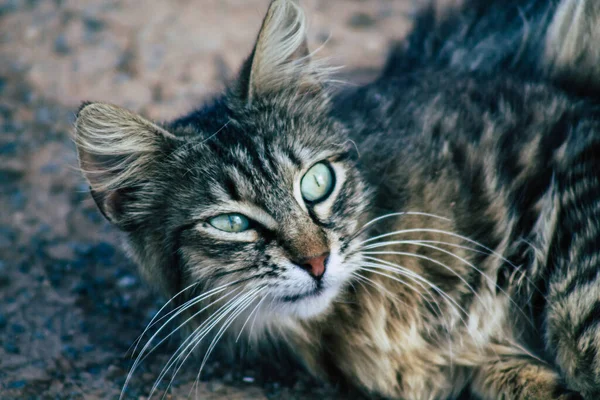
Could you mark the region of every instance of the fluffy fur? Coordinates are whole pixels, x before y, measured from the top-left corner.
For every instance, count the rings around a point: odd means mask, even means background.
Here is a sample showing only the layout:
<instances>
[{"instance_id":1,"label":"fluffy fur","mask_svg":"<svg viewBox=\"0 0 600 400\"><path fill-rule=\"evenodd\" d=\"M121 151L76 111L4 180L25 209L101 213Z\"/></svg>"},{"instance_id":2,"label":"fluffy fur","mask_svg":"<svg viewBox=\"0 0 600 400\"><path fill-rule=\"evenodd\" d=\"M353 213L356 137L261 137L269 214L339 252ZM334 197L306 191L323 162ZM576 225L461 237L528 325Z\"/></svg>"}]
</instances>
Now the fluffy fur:
<instances>
[{"instance_id":1,"label":"fluffy fur","mask_svg":"<svg viewBox=\"0 0 600 400\"><path fill-rule=\"evenodd\" d=\"M454 399L465 391L480 399L594 399L600 397L600 177L600 110L597 106L599 10L594 0L540 0L470 1L440 19L433 10L425 10L417 19L412 35L395 47L380 78L366 86L336 93L328 89L326 71L312 61L306 46L304 17L296 1L274 0L270 6L253 52L228 92L193 113L160 127L119 107L95 103L83 105L77 120L75 137L82 166L98 206L110 221L126 232L129 248L146 278L168 293L175 308L169 320L181 315L190 330L165 371L175 370L200 342L208 345L200 370L215 344L231 328L259 341L284 345L316 376L344 382L370 394L392 399ZM335 178L333 192L320 203L304 201L299 185L307 170L320 161L328 164ZM220 231L210 224L211 217L229 213L243 214L251 221L249 230L239 233ZM325 275L314 279L301 266L308 258L328 254Z\"/></svg>"}]
</instances>

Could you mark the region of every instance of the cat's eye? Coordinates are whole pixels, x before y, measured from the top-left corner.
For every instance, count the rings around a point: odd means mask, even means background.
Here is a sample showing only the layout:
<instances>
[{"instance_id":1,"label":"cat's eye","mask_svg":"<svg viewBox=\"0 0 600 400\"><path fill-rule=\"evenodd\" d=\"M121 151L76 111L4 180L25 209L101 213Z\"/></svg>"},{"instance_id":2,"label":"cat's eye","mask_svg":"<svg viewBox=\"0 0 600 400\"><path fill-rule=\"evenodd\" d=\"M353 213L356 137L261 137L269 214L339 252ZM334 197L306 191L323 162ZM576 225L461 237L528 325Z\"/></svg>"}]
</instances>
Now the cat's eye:
<instances>
[{"instance_id":1,"label":"cat's eye","mask_svg":"<svg viewBox=\"0 0 600 400\"><path fill-rule=\"evenodd\" d=\"M300 186L300 190L304 200L311 202L315 202L323 200L331 194L334 184L334 176L332 170L327 164L320 162L311 167L302 178Z\"/></svg>"},{"instance_id":2,"label":"cat's eye","mask_svg":"<svg viewBox=\"0 0 600 400\"><path fill-rule=\"evenodd\" d=\"M225 214L219 215L210 219L209 223L215 228L225 232L236 233L243 232L249 229L250 224L248 218L240 214L231 213L233 214Z\"/></svg>"}]
</instances>

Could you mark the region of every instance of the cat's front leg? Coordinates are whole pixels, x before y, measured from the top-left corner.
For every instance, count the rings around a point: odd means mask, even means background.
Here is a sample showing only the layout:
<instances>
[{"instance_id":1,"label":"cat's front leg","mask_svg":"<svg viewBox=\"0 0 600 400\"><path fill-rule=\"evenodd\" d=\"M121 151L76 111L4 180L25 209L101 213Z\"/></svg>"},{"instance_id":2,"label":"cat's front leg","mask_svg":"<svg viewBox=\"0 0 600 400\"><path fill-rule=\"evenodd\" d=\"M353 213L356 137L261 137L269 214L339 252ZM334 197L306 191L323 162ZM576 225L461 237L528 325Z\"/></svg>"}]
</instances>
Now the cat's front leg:
<instances>
[{"instance_id":1,"label":"cat's front leg","mask_svg":"<svg viewBox=\"0 0 600 400\"><path fill-rule=\"evenodd\" d=\"M474 377L472 383L472 392L482 399L490 400L583 400L582 396L575 392L569 390L564 386L558 373L552 370L550 366L524 354L516 354L514 355L504 355L492 356L487 363L475 369Z\"/></svg>"}]
</instances>

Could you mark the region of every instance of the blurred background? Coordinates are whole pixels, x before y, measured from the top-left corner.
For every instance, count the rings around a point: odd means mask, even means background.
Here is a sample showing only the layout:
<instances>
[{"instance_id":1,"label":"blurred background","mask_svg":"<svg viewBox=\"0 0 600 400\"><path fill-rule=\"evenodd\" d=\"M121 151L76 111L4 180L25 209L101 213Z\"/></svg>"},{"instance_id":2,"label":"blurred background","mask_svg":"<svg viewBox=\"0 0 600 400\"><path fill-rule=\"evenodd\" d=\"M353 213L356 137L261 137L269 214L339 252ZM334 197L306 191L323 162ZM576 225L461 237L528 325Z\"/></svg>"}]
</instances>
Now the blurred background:
<instances>
[{"instance_id":1,"label":"blurred background","mask_svg":"<svg viewBox=\"0 0 600 400\"><path fill-rule=\"evenodd\" d=\"M86 100L106 101L124 106L156 120L167 120L189 112L211 94L221 90L251 50L269 0L0 0L0 399L117 399L131 362L129 348L165 300L145 286L119 246L116 231L104 221L87 193L87 187L76 170L76 155L69 136L79 102ZM302 0L309 19L309 42L313 49L327 42L319 56L329 58L332 65L344 65L343 76L364 81L373 75L384 61L389 41L403 37L410 27L410 18L419 2L415 0ZM198 399L342 399L335 389L315 382L299 372L262 373L252 364L224 362L216 354L204 371L198 389ZM125 398L144 399L175 346L174 342L163 347L145 361L134 376ZM168 398L187 398L198 371L192 364L178 374Z\"/></svg>"}]
</instances>

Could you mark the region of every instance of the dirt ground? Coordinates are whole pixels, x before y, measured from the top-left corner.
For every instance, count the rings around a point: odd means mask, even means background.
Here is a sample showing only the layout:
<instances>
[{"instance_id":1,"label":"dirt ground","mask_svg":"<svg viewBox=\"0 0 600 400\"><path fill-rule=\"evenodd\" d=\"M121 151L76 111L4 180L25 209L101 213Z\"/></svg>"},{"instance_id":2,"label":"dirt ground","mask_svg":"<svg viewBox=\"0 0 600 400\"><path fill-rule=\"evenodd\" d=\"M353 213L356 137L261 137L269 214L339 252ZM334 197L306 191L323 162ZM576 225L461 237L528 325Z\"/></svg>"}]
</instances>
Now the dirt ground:
<instances>
[{"instance_id":1,"label":"dirt ground","mask_svg":"<svg viewBox=\"0 0 600 400\"><path fill-rule=\"evenodd\" d=\"M78 104L84 100L103 100L125 106L158 120L170 119L190 111L212 93L221 90L248 54L269 0L0 0L0 399L117 399L132 361L130 347L165 300L145 286L119 246L117 232L103 220L87 193L87 187L75 169L76 157L69 135ZM403 36L409 28L415 0L307 0L302 2L309 16L311 48L325 44L319 55L366 78L382 64L389 41ZM277 373L265 373L244 362L224 362L216 353L203 373L195 396L199 399L326 399L347 398L332 387L317 383L295 368ZM141 365L125 394L125 398L143 399L176 345L171 343L160 348ZM187 398L198 371L193 366L179 373L167 398Z\"/></svg>"}]
</instances>

